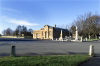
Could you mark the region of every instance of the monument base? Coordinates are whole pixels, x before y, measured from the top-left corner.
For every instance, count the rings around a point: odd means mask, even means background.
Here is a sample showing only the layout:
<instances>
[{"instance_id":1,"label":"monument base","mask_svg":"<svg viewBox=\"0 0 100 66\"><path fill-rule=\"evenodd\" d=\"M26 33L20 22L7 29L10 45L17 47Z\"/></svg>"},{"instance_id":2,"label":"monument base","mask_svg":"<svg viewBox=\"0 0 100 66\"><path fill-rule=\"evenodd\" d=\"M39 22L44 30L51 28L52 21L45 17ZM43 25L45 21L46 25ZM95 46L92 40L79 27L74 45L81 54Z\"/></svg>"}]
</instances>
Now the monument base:
<instances>
[{"instance_id":1,"label":"monument base","mask_svg":"<svg viewBox=\"0 0 100 66\"><path fill-rule=\"evenodd\" d=\"M83 42L80 40L70 40L73 42Z\"/></svg>"}]
</instances>

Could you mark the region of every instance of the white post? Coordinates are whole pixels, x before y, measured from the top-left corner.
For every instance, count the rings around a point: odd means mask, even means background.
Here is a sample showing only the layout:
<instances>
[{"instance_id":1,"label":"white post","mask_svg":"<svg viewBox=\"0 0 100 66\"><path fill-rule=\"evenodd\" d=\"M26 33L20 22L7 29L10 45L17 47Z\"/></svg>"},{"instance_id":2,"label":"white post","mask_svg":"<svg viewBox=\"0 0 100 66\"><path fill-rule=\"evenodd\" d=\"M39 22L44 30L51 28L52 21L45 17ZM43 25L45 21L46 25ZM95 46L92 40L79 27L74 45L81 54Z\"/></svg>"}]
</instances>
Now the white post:
<instances>
[{"instance_id":1,"label":"white post","mask_svg":"<svg viewBox=\"0 0 100 66\"><path fill-rule=\"evenodd\" d=\"M89 47L89 56L94 56L94 47L95 46L91 45Z\"/></svg>"}]
</instances>

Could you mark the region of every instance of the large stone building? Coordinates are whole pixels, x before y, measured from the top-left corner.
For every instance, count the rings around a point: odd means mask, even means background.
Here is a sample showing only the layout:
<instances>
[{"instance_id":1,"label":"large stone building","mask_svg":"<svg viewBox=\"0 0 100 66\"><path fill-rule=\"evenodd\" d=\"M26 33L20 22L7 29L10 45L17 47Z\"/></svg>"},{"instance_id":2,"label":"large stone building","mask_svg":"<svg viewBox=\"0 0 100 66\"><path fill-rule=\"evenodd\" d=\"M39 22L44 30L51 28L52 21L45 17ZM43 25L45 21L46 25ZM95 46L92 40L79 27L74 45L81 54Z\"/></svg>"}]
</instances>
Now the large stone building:
<instances>
[{"instance_id":1,"label":"large stone building","mask_svg":"<svg viewBox=\"0 0 100 66\"><path fill-rule=\"evenodd\" d=\"M69 35L69 33L67 29L64 29L56 27L56 24L55 27L49 26L50 25L45 25L44 27L39 30L34 30L33 33L33 38L36 39L52 39L59 38L61 33L61 29L62 31L62 36L64 39L64 37Z\"/></svg>"}]
</instances>

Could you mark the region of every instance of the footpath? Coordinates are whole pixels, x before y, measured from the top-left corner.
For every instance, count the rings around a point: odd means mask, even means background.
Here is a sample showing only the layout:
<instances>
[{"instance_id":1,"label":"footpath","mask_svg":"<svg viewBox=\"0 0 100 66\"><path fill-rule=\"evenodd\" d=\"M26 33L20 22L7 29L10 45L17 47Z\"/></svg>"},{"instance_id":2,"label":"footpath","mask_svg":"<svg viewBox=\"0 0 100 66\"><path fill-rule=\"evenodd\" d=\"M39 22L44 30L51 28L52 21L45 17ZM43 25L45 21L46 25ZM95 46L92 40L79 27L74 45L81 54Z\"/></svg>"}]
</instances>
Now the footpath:
<instances>
[{"instance_id":1,"label":"footpath","mask_svg":"<svg viewBox=\"0 0 100 66\"><path fill-rule=\"evenodd\" d=\"M88 61L80 65L81 66L100 66L100 57L94 57L92 58Z\"/></svg>"}]
</instances>

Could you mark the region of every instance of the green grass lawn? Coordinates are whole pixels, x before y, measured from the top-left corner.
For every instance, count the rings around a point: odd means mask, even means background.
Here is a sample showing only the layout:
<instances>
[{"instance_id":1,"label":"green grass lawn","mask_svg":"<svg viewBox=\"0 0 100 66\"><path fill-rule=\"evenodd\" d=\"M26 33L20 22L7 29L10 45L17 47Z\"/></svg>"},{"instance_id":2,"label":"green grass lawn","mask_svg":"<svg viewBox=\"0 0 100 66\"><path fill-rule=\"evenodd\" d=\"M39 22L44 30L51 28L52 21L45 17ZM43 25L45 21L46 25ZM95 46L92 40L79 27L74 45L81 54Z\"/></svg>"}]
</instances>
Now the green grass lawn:
<instances>
[{"instance_id":1,"label":"green grass lawn","mask_svg":"<svg viewBox=\"0 0 100 66\"><path fill-rule=\"evenodd\" d=\"M53 55L49 56L31 56L25 57L27 56L23 57L25 56L21 57L1 57L0 60L0 66L78 66L79 63L80 65L80 63L85 61L89 59L89 56L85 55Z\"/></svg>"},{"instance_id":2,"label":"green grass lawn","mask_svg":"<svg viewBox=\"0 0 100 66\"><path fill-rule=\"evenodd\" d=\"M88 39L88 41L93 41L100 40L100 39Z\"/></svg>"}]
</instances>

